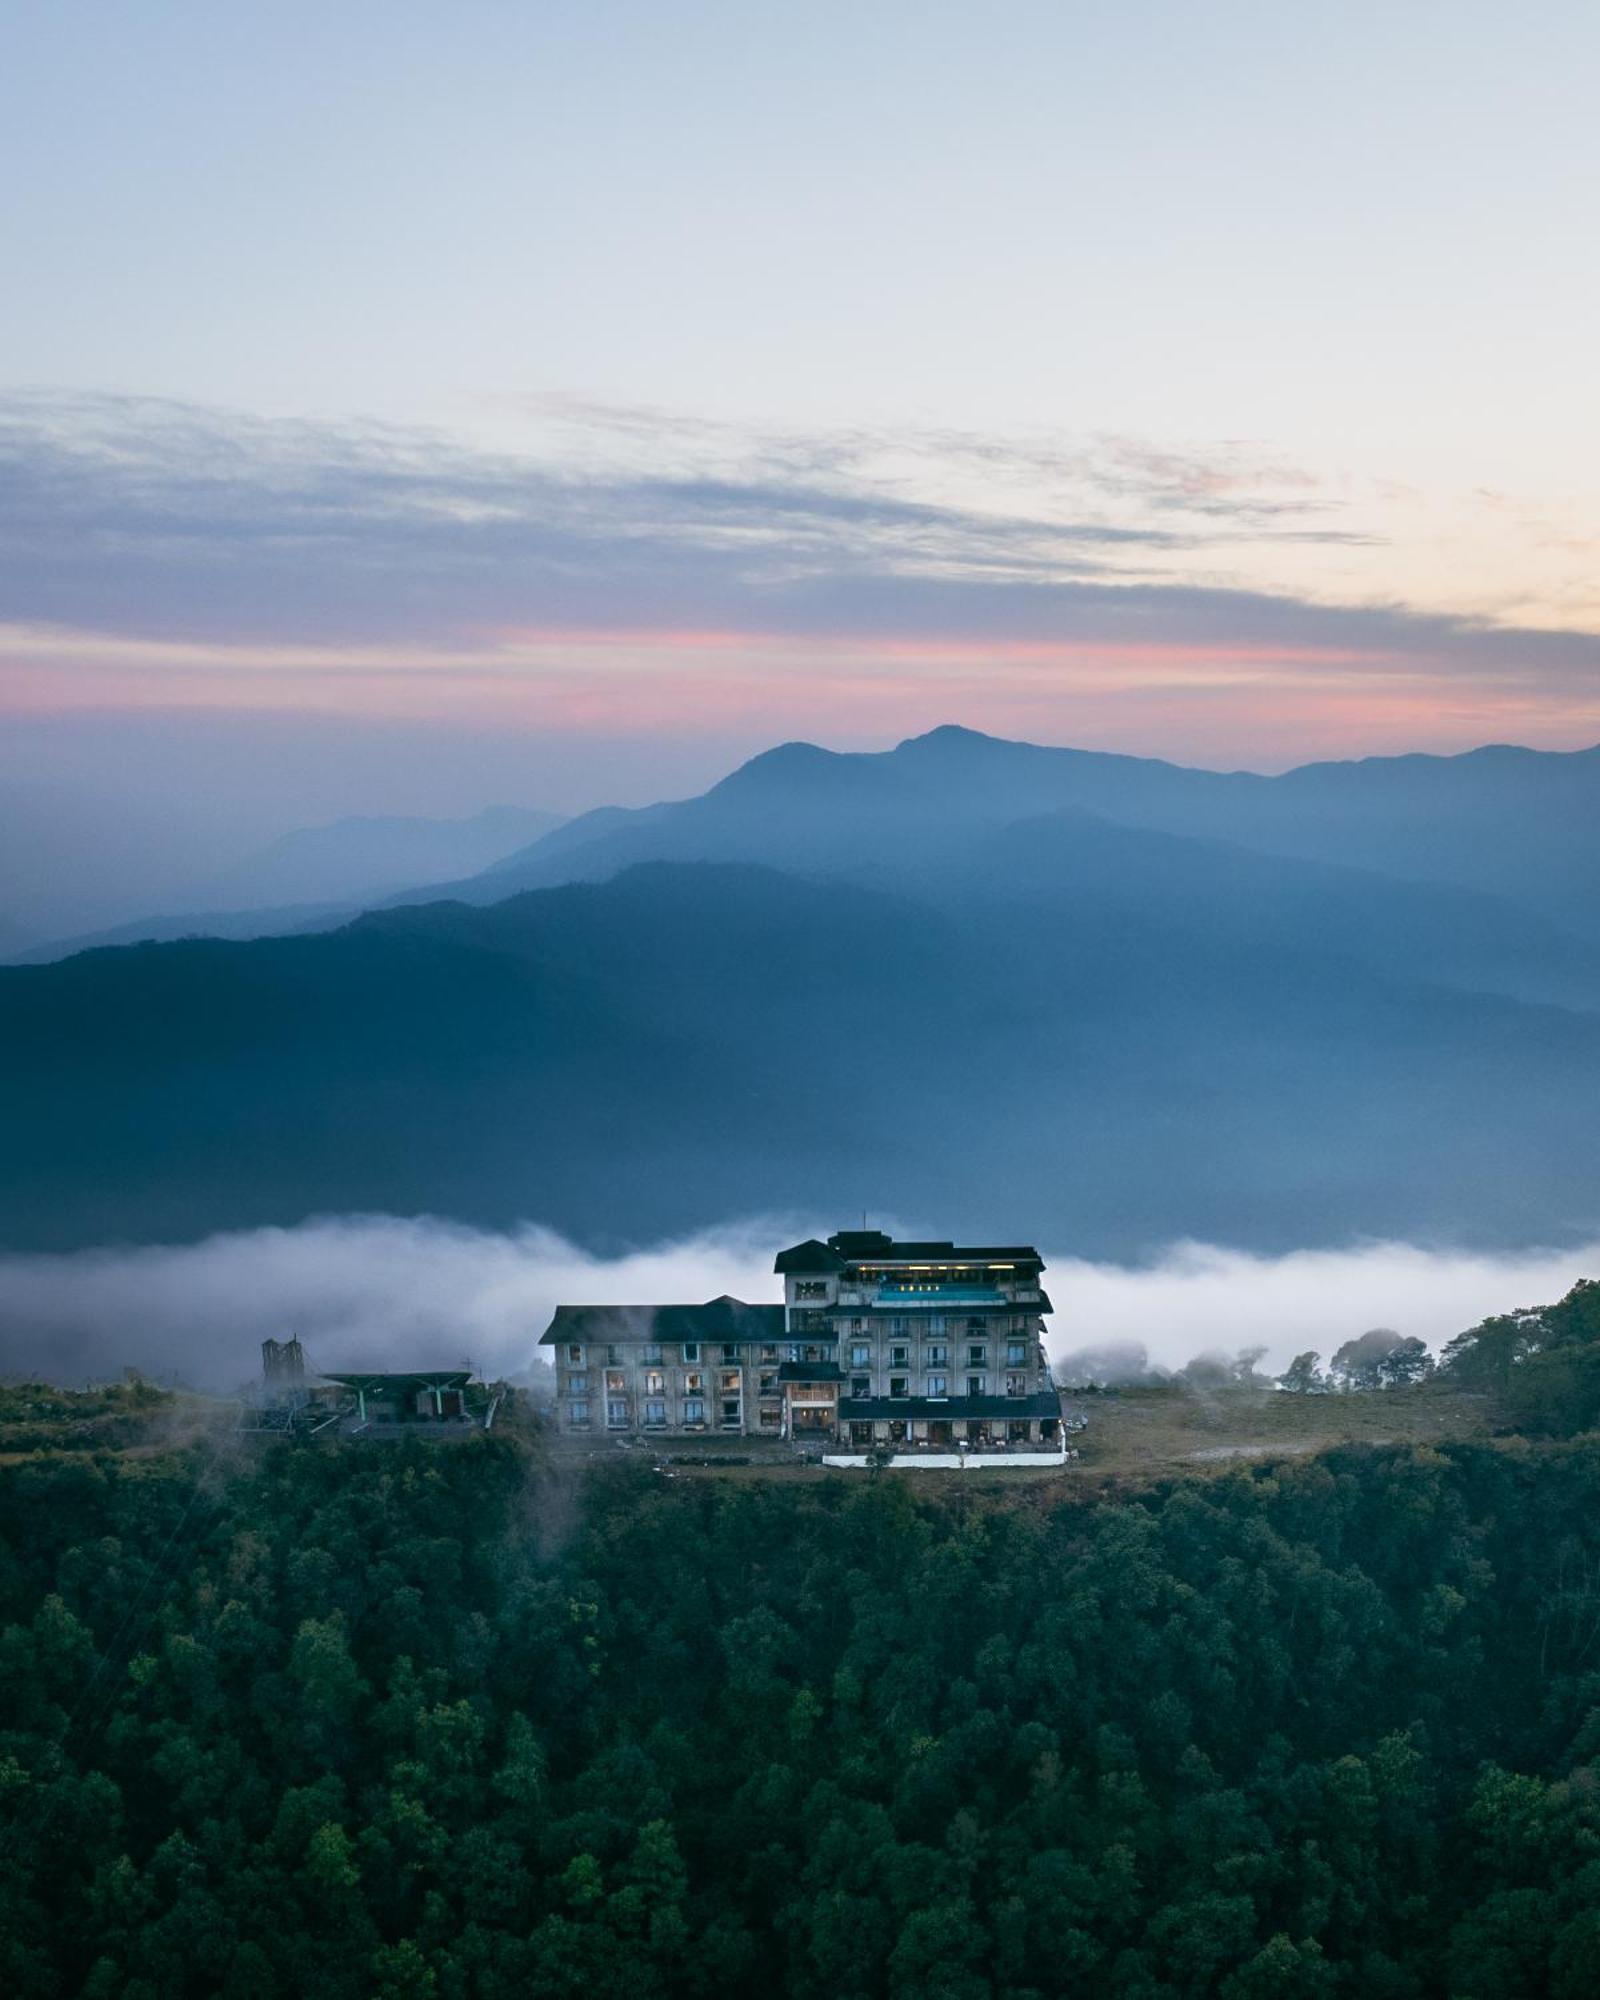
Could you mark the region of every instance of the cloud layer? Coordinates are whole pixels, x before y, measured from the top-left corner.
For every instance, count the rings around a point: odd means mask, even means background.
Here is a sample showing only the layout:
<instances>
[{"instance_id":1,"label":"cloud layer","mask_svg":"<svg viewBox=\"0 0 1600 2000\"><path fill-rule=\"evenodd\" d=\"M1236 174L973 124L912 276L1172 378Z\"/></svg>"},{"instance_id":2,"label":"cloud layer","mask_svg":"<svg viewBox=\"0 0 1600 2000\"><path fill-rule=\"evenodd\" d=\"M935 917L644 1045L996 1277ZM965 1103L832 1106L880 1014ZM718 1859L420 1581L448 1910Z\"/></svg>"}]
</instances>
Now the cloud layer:
<instances>
[{"instance_id":1,"label":"cloud layer","mask_svg":"<svg viewBox=\"0 0 1600 2000\"><path fill-rule=\"evenodd\" d=\"M538 1341L557 1302L696 1301L728 1291L751 1300L774 1297L773 1247L813 1231L803 1219L755 1219L611 1260L593 1258L543 1228L498 1235L434 1221L363 1215L219 1236L194 1246L99 1250L63 1256L0 1256L0 1370L72 1383L132 1365L213 1388L235 1387L257 1372L259 1341L298 1332L320 1366L472 1362L487 1374L514 1373L539 1361ZM1142 1342L1154 1363L1172 1368L1202 1352L1261 1345L1275 1368L1306 1347L1328 1354L1345 1340L1379 1323L1437 1345L1489 1313L1555 1299L1579 1276L1600 1274L1600 1243L1574 1251L1476 1257L1389 1243L1265 1259L1211 1246L1181 1245L1150 1266L1127 1268L1050 1256L1054 1352L1122 1341Z\"/></svg>"},{"instance_id":2,"label":"cloud layer","mask_svg":"<svg viewBox=\"0 0 1600 2000\"><path fill-rule=\"evenodd\" d=\"M1446 663L1456 673L1600 682L1600 643L1594 634L1493 626L1481 620L1239 583L1284 545L1362 549L1379 538L1349 521L1309 474L1222 446L1208 457L1108 439L1057 449L941 432L895 437L723 439L718 428L660 424L643 459L500 453L400 427L257 420L146 399L32 397L0 402L0 595L13 622L147 640L224 645L479 647L512 638L631 634L887 641L1194 649L1257 655Z\"/></svg>"}]
</instances>

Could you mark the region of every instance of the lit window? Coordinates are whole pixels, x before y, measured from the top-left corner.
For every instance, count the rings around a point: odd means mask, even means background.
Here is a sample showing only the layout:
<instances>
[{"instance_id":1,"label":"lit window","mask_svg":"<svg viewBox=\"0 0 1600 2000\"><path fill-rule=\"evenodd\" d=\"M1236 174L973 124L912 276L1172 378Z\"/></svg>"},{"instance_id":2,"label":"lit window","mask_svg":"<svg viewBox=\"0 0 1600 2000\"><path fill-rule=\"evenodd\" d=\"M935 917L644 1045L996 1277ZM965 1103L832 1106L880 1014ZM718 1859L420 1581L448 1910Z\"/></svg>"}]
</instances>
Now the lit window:
<instances>
[{"instance_id":1,"label":"lit window","mask_svg":"<svg viewBox=\"0 0 1600 2000\"><path fill-rule=\"evenodd\" d=\"M704 1385L702 1372L698 1370L686 1371L684 1384L686 1393L700 1393L703 1389Z\"/></svg>"},{"instance_id":2,"label":"lit window","mask_svg":"<svg viewBox=\"0 0 1600 2000\"><path fill-rule=\"evenodd\" d=\"M739 1391L741 1386L741 1378L738 1370L729 1370L722 1373L720 1380L720 1386L723 1393L736 1395Z\"/></svg>"},{"instance_id":3,"label":"lit window","mask_svg":"<svg viewBox=\"0 0 1600 2000\"><path fill-rule=\"evenodd\" d=\"M624 1392L626 1388L626 1380L625 1371L619 1370L608 1370L606 1376L606 1388L608 1393L617 1393Z\"/></svg>"},{"instance_id":4,"label":"lit window","mask_svg":"<svg viewBox=\"0 0 1600 2000\"><path fill-rule=\"evenodd\" d=\"M646 1394L660 1396L664 1390L664 1374L658 1370L650 1370L646 1372L644 1386Z\"/></svg>"}]
</instances>

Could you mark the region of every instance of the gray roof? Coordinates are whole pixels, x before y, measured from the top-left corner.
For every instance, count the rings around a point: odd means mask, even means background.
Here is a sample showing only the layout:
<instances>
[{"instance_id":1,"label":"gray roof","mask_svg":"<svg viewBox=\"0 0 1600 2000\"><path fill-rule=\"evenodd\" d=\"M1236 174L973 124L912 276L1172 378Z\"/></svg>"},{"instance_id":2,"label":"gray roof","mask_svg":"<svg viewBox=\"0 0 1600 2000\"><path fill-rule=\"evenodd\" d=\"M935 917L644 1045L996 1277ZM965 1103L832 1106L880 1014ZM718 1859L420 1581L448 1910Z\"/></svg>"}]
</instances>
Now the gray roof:
<instances>
[{"instance_id":1,"label":"gray roof","mask_svg":"<svg viewBox=\"0 0 1600 2000\"><path fill-rule=\"evenodd\" d=\"M754 1305L724 1295L703 1304L559 1305L540 1344L587 1343L629 1344L694 1342L732 1344L775 1343L783 1337L785 1308L780 1305Z\"/></svg>"}]
</instances>

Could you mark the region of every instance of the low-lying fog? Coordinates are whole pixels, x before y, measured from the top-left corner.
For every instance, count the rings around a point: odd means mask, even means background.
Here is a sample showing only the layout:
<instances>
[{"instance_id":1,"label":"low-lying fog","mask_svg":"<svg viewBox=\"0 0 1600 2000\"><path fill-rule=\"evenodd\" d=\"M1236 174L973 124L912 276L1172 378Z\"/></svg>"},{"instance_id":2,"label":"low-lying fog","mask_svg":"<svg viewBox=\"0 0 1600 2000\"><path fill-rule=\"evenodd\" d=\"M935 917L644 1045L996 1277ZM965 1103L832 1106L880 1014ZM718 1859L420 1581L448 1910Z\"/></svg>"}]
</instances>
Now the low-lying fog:
<instances>
[{"instance_id":1,"label":"low-lying fog","mask_svg":"<svg viewBox=\"0 0 1600 2000\"><path fill-rule=\"evenodd\" d=\"M827 1228L796 1221L753 1220L613 1259L597 1259L541 1227L501 1235L435 1221L361 1215L217 1236L194 1246L108 1249L53 1256L0 1255L0 1373L42 1375L66 1384L116 1373L126 1364L209 1388L233 1388L256 1374L260 1339L299 1333L317 1366L471 1363L488 1374L514 1374L540 1359L537 1343L557 1302L698 1301L726 1292L755 1301L778 1296L771 1263L776 1248ZM1324 1354L1376 1324L1419 1336L1435 1347L1488 1314L1558 1298L1579 1276L1600 1275L1600 1241L1577 1250L1486 1257L1391 1242L1265 1258L1207 1245L1179 1244L1157 1263L1131 1268L1077 1261L1046 1243L1053 1354L1136 1341L1156 1366L1175 1367L1202 1352L1265 1346L1265 1369L1279 1369L1306 1347Z\"/></svg>"}]
</instances>

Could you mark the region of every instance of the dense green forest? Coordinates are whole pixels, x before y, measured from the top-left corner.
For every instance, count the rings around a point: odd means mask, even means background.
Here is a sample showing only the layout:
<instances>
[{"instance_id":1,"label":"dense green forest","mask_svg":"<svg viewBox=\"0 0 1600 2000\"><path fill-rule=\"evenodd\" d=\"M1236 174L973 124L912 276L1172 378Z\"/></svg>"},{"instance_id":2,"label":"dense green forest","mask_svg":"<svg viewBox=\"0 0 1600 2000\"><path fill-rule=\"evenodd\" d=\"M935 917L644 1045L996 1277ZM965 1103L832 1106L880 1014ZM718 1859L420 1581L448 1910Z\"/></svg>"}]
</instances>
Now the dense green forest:
<instances>
[{"instance_id":1,"label":"dense green forest","mask_svg":"<svg viewBox=\"0 0 1600 2000\"><path fill-rule=\"evenodd\" d=\"M798 1483L660 1477L645 1464L563 1473L533 1430L446 1447L251 1446L204 1425L133 1448L14 1452L0 1471L0 1989L13 1996L570 1995L1016 1996L1061 1994L1585 1996L1600 1986L1600 1442L1559 1436L1328 1451L1320 1457L1125 1488L923 1484L887 1473ZM1497 1366L1526 1314L1465 1336L1447 1369ZM1565 1301L1537 1353L1587 1344L1600 1289Z\"/></svg>"}]
</instances>

